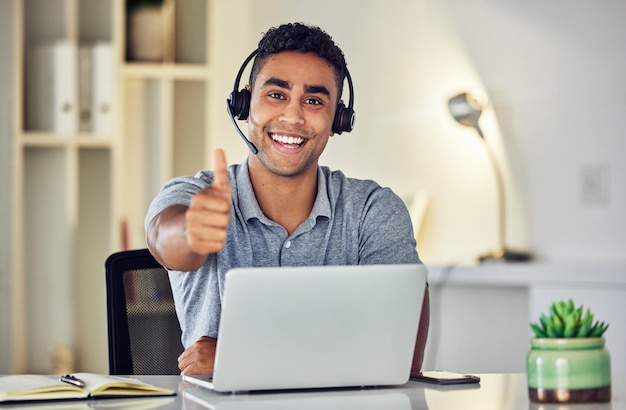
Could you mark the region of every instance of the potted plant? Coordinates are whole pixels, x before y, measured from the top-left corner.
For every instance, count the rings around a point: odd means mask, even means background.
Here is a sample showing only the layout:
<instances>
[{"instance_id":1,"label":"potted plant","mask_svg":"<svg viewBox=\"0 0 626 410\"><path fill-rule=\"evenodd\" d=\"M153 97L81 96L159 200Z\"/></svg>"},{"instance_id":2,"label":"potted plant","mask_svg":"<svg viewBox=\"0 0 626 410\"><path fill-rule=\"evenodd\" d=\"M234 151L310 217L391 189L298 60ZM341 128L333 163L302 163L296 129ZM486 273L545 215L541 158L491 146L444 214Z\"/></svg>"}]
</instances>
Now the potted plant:
<instances>
[{"instance_id":1,"label":"potted plant","mask_svg":"<svg viewBox=\"0 0 626 410\"><path fill-rule=\"evenodd\" d=\"M132 61L142 61L159 62L168 60L168 45L173 19L172 15L173 11L169 0L126 0L127 22L127 60Z\"/></svg>"},{"instance_id":2,"label":"potted plant","mask_svg":"<svg viewBox=\"0 0 626 410\"><path fill-rule=\"evenodd\" d=\"M530 401L541 403L578 403L609 402L611 397L611 381L610 356L605 347L605 340L603 336L608 327L607 323L594 321L594 316L588 308L584 314L582 305L576 308L572 299L566 302L562 301L554 302L549 309L549 314L542 314L538 322L529 324L535 335L531 340L531 348L527 356L527 377Z\"/></svg>"}]
</instances>

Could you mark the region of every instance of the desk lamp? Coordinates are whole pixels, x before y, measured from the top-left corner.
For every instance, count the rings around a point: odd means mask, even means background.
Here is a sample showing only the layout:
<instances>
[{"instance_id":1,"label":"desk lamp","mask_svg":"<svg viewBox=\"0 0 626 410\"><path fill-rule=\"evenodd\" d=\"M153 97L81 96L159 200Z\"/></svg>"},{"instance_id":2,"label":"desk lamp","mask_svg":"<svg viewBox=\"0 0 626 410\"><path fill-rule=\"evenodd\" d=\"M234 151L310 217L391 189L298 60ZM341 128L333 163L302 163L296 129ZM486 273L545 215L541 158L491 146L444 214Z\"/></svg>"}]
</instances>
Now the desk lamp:
<instances>
[{"instance_id":1,"label":"desk lamp","mask_svg":"<svg viewBox=\"0 0 626 410\"><path fill-rule=\"evenodd\" d=\"M485 139L482 131L478 123L478 121L482 113L483 108L479 101L469 93L462 93L450 98L448 104L449 110L453 118L462 125L474 128L484 143L493 168L497 187L499 220L498 225L499 229L498 234L498 244L496 248L489 253L479 256L479 262L495 262L526 261L530 259L529 253L518 252L507 248L505 244L506 238L506 209L504 183L499 165L490 146Z\"/></svg>"}]
</instances>

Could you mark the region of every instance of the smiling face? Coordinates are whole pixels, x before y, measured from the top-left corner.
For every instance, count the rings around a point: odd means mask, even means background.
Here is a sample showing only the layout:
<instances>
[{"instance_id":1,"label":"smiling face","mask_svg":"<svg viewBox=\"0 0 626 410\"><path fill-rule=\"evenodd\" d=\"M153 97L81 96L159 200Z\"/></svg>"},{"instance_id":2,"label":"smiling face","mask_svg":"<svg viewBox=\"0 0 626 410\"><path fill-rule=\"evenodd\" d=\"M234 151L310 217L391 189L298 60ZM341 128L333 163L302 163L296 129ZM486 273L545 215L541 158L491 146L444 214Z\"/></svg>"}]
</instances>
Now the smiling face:
<instances>
[{"instance_id":1,"label":"smiling face","mask_svg":"<svg viewBox=\"0 0 626 410\"><path fill-rule=\"evenodd\" d=\"M308 173L316 173L318 161L332 133L331 129L338 99L338 93L334 68L328 61L311 53L302 53L294 51L287 51L269 56L263 63L251 91L251 107L248 121L249 137L259 150L259 154L250 156L249 163L251 170L263 169L275 175L284 176L297 176Z\"/></svg>"}]
</instances>

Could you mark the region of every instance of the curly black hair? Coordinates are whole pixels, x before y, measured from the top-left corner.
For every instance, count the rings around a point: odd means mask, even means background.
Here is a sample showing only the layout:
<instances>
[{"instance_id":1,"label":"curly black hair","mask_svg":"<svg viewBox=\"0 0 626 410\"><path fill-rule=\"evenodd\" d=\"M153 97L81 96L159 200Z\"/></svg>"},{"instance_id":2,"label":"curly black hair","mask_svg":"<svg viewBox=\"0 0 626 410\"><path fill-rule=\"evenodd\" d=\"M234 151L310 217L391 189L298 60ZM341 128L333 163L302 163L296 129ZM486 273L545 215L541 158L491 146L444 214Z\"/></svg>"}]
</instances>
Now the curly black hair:
<instances>
[{"instance_id":1,"label":"curly black hair","mask_svg":"<svg viewBox=\"0 0 626 410\"><path fill-rule=\"evenodd\" d=\"M284 51L297 51L303 53L313 53L331 63L335 69L335 74L338 90L338 99L342 96L343 84L347 69L344 55L341 49L336 45L331 37L324 31L318 27L314 26L309 26L303 23L289 23L270 28L264 35L259 42L257 51L250 75L249 84L253 88L255 80L265 61L268 57Z\"/></svg>"}]
</instances>

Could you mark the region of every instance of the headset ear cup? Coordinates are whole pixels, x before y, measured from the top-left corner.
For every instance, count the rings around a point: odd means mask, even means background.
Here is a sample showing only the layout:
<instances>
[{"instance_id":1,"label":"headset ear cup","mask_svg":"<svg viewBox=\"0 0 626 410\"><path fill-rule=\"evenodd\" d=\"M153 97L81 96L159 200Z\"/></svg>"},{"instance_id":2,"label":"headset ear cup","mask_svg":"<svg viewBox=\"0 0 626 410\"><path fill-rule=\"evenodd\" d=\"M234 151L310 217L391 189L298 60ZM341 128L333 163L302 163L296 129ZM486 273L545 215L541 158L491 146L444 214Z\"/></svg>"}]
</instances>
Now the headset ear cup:
<instances>
[{"instance_id":1,"label":"headset ear cup","mask_svg":"<svg viewBox=\"0 0 626 410\"><path fill-rule=\"evenodd\" d=\"M242 89L241 91L237 92L232 91L228 98L231 115L235 118L239 120L246 120L249 114L250 100L250 91L246 89Z\"/></svg>"},{"instance_id":2,"label":"headset ear cup","mask_svg":"<svg viewBox=\"0 0 626 410\"><path fill-rule=\"evenodd\" d=\"M332 129L333 133L340 134L343 132L351 132L353 128L354 124L354 110L346 107L343 103L339 103L337 107L336 113Z\"/></svg>"},{"instance_id":3,"label":"headset ear cup","mask_svg":"<svg viewBox=\"0 0 626 410\"><path fill-rule=\"evenodd\" d=\"M238 117L239 120L245 120L248 118L249 114L251 95L250 91L249 90L244 88L240 91L241 99L241 111Z\"/></svg>"}]
</instances>

